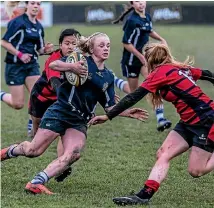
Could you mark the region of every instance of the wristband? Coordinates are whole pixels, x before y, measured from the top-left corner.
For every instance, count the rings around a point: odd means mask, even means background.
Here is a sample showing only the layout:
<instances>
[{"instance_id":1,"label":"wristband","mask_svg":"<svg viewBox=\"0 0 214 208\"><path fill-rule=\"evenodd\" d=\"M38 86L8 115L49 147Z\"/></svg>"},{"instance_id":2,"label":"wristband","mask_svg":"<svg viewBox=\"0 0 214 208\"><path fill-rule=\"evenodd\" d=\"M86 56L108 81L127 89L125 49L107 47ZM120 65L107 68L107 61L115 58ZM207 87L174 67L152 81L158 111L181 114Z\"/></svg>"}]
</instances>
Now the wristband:
<instances>
[{"instance_id":1,"label":"wristband","mask_svg":"<svg viewBox=\"0 0 214 208\"><path fill-rule=\"evenodd\" d=\"M20 60L23 55L23 53L19 51L17 56Z\"/></svg>"}]
</instances>

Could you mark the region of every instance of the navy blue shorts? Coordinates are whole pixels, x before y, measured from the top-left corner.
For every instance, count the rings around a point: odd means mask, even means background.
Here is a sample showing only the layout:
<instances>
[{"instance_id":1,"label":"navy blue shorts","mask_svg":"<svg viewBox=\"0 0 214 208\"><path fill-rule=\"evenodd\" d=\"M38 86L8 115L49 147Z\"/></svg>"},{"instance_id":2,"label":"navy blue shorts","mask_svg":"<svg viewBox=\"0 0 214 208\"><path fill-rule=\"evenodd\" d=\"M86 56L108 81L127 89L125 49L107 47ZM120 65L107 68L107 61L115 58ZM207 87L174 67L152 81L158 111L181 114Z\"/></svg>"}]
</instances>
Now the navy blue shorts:
<instances>
[{"instance_id":1,"label":"navy blue shorts","mask_svg":"<svg viewBox=\"0 0 214 208\"><path fill-rule=\"evenodd\" d=\"M85 134L86 138L87 136L87 124L83 118L78 114L74 112L69 112L69 114L67 113L68 109L64 109L56 102L48 108L43 117L40 124L39 128L51 130L52 131L58 133L62 136L64 135L67 129L72 128L77 130Z\"/></svg>"},{"instance_id":2,"label":"navy blue shorts","mask_svg":"<svg viewBox=\"0 0 214 208\"><path fill-rule=\"evenodd\" d=\"M122 72L124 77L129 78L138 78L140 74L142 65L134 66L127 65L123 63L121 63Z\"/></svg>"},{"instance_id":3,"label":"navy blue shorts","mask_svg":"<svg viewBox=\"0 0 214 208\"><path fill-rule=\"evenodd\" d=\"M195 146L200 148L208 152L213 153L214 151L214 142L211 137L213 134L214 119L212 118L208 118L207 121L202 124L194 125L189 125L182 122L177 123L174 129L178 134L180 134L189 145L190 147Z\"/></svg>"},{"instance_id":4,"label":"navy blue shorts","mask_svg":"<svg viewBox=\"0 0 214 208\"><path fill-rule=\"evenodd\" d=\"M5 76L6 84L10 86L16 86L25 84L25 81L26 77L31 76L35 76L40 75L40 68L38 63L36 62L34 63L24 64L12 64L6 63L5 74Z\"/></svg>"}]
</instances>

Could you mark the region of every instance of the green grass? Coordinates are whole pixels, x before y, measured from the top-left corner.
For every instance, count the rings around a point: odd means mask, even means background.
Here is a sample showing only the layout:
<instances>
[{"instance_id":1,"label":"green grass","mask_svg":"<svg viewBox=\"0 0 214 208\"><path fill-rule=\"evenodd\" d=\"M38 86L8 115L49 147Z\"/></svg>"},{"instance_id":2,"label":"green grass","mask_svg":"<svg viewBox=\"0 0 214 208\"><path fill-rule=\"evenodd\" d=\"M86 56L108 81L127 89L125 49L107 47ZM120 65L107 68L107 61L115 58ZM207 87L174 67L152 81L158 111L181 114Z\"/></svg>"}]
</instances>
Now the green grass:
<instances>
[{"instance_id":1,"label":"green grass","mask_svg":"<svg viewBox=\"0 0 214 208\"><path fill-rule=\"evenodd\" d=\"M105 208L116 207L111 200L112 197L127 194L133 190L138 191L146 179L155 161L155 157L156 151L163 141L168 132L160 133L156 132L156 123L154 114L146 101L142 101L137 105L145 107L149 111L151 116L146 123L141 123L137 121L121 118L117 118L101 126L96 126L89 129L88 134L87 145L80 161L74 165L74 174L63 183L58 184L53 179L49 182L48 187L58 194L53 196L37 196L27 195L23 190L27 182L39 171L45 168L48 163L55 159L56 155L56 142L41 157L33 159L19 158L13 160L7 161L2 164L2 173L1 177L2 187L2 207L7 208L32 208L37 207L44 208ZM163 183L158 193L154 196L151 207L154 208L209 208L214 207L213 187L214 181L213 173L198 179L191 178L187 171L188 154L184 154L172 162L167 180ZM195 57L197 66L209 69L214 71L213 53L214 49L213 39L214 27L198 26L162 26L154 28L168 41L174 55L180 60L184 60L187 54ZM66 26L56 26L46 30L46 40L57 44L58 35L63 28L70 27L74 27L79 30L82 34L90 34L97 31L107 32L111 39L111 55L107 65L114 70L118 76L121 76L120 66L121 52L121 40L122 32L120 27L116 26L98 26L68 25ZM1 105L2 118L2 147L18 141L22 141L26 139L27 107L20 111L16 111L3 104ZM179 119L174 109L170 104L166 103L165 108L166 117L168 118L175 124ZM199 82L206 93L214 98L213 86L205 82ZM2 70L2 88L7 91L8 90L4 80L4 64L2 60L1 64ZM43 68L44 62L44 56L40 60L41 68ZM97 114L103 113L102 109L98 108ZM6 55L2 49L2 58Z\"/></svg>"}]
</instances>

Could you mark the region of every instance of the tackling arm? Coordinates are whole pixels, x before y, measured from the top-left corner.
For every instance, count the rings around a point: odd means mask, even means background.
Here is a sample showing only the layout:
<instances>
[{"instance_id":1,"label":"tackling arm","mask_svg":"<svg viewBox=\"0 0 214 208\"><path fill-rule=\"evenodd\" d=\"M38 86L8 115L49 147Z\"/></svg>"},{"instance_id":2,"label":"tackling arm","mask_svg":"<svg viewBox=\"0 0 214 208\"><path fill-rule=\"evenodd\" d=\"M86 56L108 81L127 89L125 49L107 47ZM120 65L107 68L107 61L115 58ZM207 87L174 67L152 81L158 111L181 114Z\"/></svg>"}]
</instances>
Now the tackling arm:
<instances>
[{"instance_id":1,"label":"tackling arm","mask_svg":"<svg viewBox=\"0 0 214 208\"><path fill-rule=\"evenodd\" d=\"M201 75L200 80L206 80L210 82L214 85L214 73L210 72L212 71L206 70L202 70L202 74Z\"/></svg>"},{"instance_id":2,"label":"tackling arm","mask_svg":"<svg viewBox=\"0 0 214 208\"><path fill-rule=\"evenodd\" d=\"M127 116L125 110L126 110L134 105L144 97L145 95L149 93L149 91L142 87L138 87L134 92L129 94L126 96L117 104L109 111L108 111L106 115L107 115L110 120L119 115L120 114L122 116Z\"/></svg>"}]
</instances>

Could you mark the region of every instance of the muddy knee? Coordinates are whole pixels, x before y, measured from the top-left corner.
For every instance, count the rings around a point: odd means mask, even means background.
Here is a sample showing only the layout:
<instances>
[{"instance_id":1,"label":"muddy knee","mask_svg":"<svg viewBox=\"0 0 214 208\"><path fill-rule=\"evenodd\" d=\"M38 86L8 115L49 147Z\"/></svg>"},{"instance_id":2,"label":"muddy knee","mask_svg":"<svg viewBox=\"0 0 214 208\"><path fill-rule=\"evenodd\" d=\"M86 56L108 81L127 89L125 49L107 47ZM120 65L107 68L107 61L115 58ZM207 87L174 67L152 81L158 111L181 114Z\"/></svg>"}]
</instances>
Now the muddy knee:
<instances>
[{"instance_id":1,"label":"muddy knee","mask_svg":"<svg viewBox=\"0 0 214 208\"><path fill-rule=\"evenodd\" d=\"M41 155L42 153L40 150L36 149L31 145L29 145L25 148L23 148L24 155L27 157L33 158L31 157L37 157Z\"/></svg>"}]
</instances>

